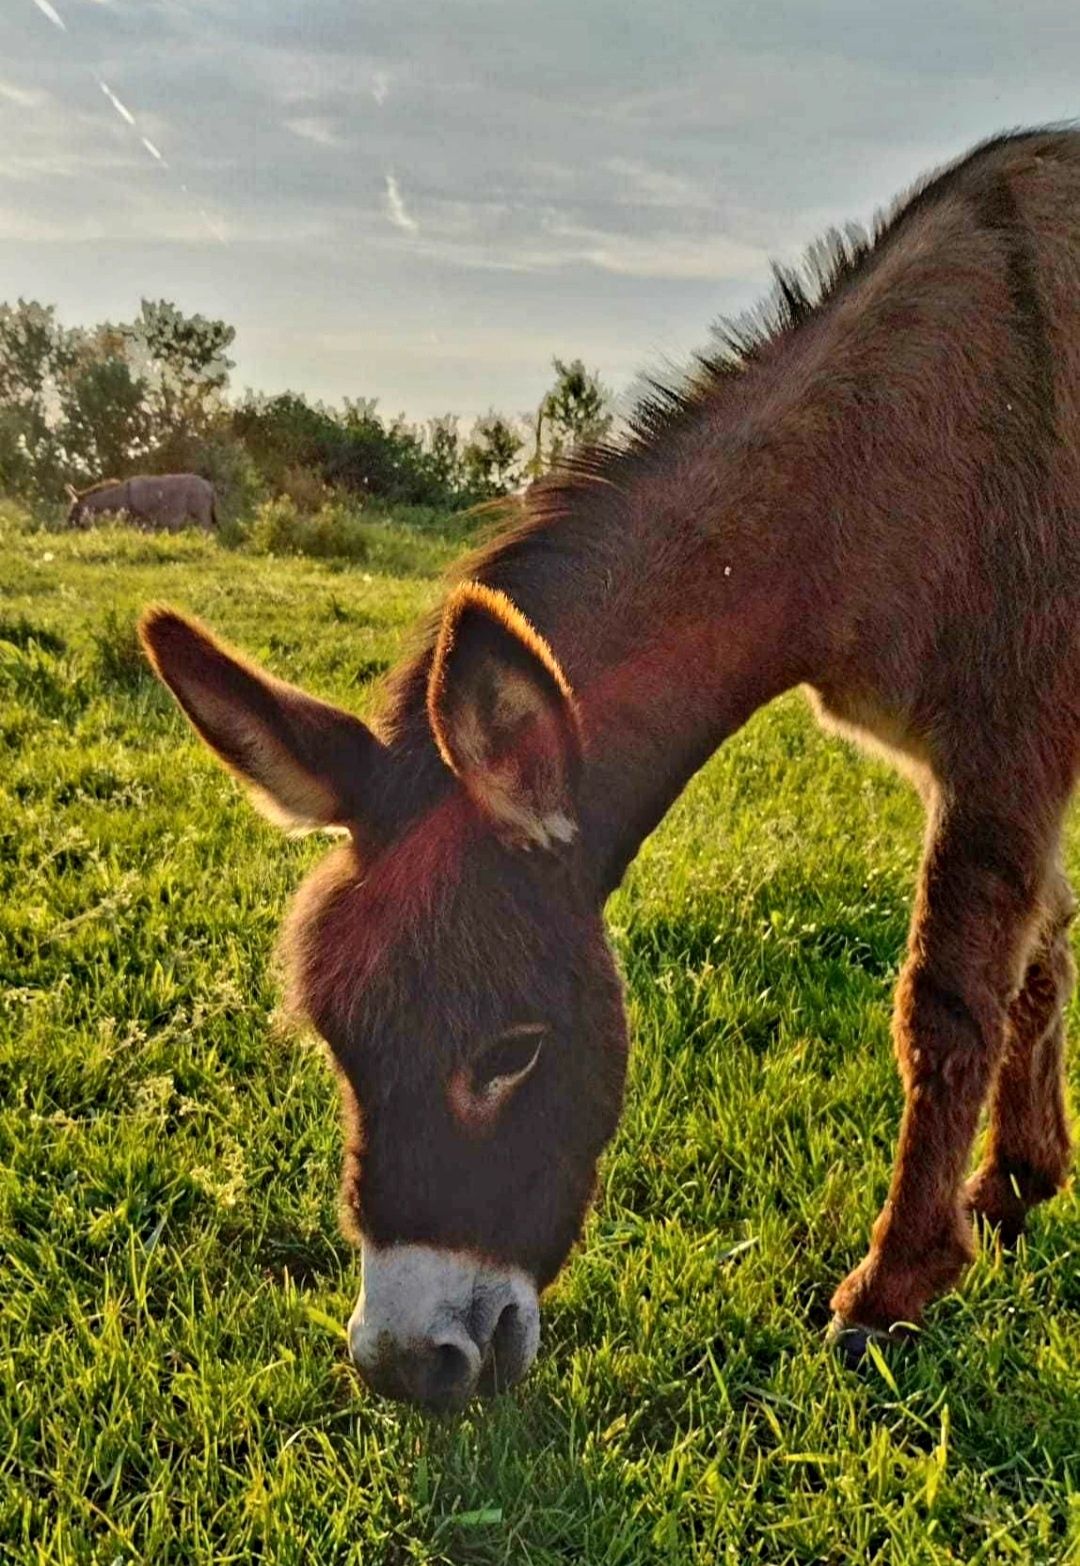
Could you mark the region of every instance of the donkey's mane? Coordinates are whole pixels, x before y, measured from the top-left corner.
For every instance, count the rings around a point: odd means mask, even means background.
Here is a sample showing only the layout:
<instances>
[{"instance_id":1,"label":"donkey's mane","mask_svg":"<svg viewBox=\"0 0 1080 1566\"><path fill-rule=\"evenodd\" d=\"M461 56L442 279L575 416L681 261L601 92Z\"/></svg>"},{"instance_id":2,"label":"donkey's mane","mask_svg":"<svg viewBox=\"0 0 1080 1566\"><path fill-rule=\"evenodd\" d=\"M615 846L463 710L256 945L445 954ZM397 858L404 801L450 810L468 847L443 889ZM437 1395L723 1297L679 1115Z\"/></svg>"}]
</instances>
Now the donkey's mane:
<instances>
[{"instance_id":1,"label":"donkey's mane","mask_svg":"<svg viewBox=\"0 0 1080 1566\"><path fill-rule=\"evenodd\" d=\"M693 415L707 406L721 386L750 369L774 345L793 334L824 311L875 266L912 221L961 186L980 163L1003 149L1041 143L1040 156L1061 157L1061 136L1068 136L1070 152L1080 159L1080 126L1069 123L1000 133L922 179L873 217L869 230L856 223L830 229L808 246L801 261L793 266L772 262L773 287L763 300L740 316L721 318L712 329L716 347L695 357L691 369L671 379L647 375L646 391L628 417L626 432L619 438L587 446L567 457L558 472L532 487L527 500L530 525L541 526L603 483L617 488L664 437L676 433ZM504 539L493 540L491 554L500 554ZM483 564L483 553L470 562L474 568Z\"/></svg>"},{"instance_id":2,"label":"donkey's mane","mask_svg":"<svg viewBox=\"0 0 1080 1566\"><path fill-rule=\"evenodd\" d=\"M1080 158L1080 128L1075 123L999 133L921 180L875 216L868 230L857 224L831 229L808 248L796 266L773 263L773 289L756 307L736 318L722 318L713 329L715 348L695 357L690 369L669 380L651 376L621 435L571 452L558 469L534 482L525 495L489 504L492 526L480 547L453 568L453 579L472 578L503 589L514 601L523 582L545 579L557 594L570 585L581 556L598 547L613 554L619 551L620 520L635 478L649 471L716 400L778 345L796 335L870 273L915 220L953 193L978 200L1001 175L994 165L994 154L1025 146L1047 159ZM412 729L412 740L427 749L424 688L440 617L437 611L424 625L414 653L390 677L383 717L387 734L402 741Z\"/></svg>"},{"instance_id":3,"label":"donkey's mane","mask_svg":"<svg viewBox=\"0 0 1080 1566\"><path fill-rule=\"evenodd\" d=\"M83 499L102 490L121 486L125 481L117 478L105 478L97 481L84 489L77 492L80 499Z\"/></svg>"}]
</instances>

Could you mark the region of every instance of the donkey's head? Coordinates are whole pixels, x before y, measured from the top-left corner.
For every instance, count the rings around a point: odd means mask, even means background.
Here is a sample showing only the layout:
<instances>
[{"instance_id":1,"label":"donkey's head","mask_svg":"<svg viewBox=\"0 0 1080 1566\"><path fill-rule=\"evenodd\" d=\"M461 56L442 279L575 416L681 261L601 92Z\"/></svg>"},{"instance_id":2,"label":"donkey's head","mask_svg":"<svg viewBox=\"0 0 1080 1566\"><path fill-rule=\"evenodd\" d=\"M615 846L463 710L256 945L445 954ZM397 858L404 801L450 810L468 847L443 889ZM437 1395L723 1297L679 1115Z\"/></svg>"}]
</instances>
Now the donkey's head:
<instances>
[{"instance_id":1,"label":"donkey's head","mask_svg":"<svg viewBox=\"0 0 1080 1566\"><path fill-rule=\"evenodd\" d=\"M289 827L343 827L350 837L312 873L296 900L284 940L294 1000L325 1038L337 1065L346 1117L344 1211L363 1251L363 1290L348 1329L352 1354L369 1385L390 1395L447 1409L520 1378L535 1355L539 1333L538 1292L555 1277L580 1231L601 1150L617 1124L625 1073L626 1035L620 988L603 932L600 895L578 829L579 734L573 701L550 649L503 596L471 583L451 597L428 667L425 710L399 740L385 746L357 719L261 673L222 648L206 631L166 610L150 612L141 627L150 658L200 734L273 818Z\"/></svg>"},{"instance_id":2,"label":"donkey's head","mask_svg":"<svg viewBox=\"0 0 1080 1566\"><path fill-rule=\"evenodd\" d=\"M68 527L80 527L84 525L85 500L71 484L65 484L65 493L70 503L66 521Z\"/></svg>"}]
</instances>

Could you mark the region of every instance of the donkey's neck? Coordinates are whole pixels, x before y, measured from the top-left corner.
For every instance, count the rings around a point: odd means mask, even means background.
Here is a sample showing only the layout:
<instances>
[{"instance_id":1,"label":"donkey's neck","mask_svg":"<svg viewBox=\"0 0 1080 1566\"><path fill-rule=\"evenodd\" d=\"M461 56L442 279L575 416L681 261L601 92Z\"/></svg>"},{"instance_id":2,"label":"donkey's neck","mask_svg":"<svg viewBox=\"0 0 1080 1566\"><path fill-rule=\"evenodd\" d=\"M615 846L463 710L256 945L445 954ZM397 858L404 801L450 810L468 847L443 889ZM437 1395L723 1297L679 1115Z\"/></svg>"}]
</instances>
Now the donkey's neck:
<instances>
[{"instance_id":1,"label":"donkey's neck","mask_svg":"<svg viewBox=\"0 0 1080 1566\"><path fill-rule=\"evenodd\" d=\"M615 481L572 483L547 501L551 514L491 551L476 574L506 593L548 639L574 690L581 714L586 760L582 790L582 839L604 894L616 885L639 846L715 748L762 704L816 672L820 624L802 602L814 571L808 559L821 528L809 528L797 496L790 462L777 463L778 444L691 427L665 449L663 461L627 462Z\"/></svg>"}]
</instances>

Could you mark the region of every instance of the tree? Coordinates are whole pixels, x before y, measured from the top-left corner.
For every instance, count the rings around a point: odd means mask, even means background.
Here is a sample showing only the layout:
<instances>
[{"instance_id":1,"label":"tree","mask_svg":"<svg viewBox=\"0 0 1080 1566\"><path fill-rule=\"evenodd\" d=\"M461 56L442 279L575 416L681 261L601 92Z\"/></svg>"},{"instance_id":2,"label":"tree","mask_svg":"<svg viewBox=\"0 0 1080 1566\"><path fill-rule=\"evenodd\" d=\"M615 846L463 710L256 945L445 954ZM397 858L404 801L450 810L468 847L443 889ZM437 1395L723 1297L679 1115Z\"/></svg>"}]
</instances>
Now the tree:
<instances>
[{"instance_id":1,"label":"tree","mask_svg":"<svg viewBox=\"0 0 1080 1566\"><path fill-rule=\"evenodd\" d=\"M55 424L55 386L70 358L71 340L58 324L54 308L20 298L15 306L0 304L0 485L13 492L43 491L53 486L60 469L60 453Z\"/></svg>"},{"instance_id":2,"label":"tree","mask_svg":"<svg viewBox=\"0 0 1080 1566\"><path fill-rule=\"evenodd\" d=\"M486 416L477 421L462 452L462 468L466 486L479 497L484 498L507 493L521 480L519 457L524 445L524 438L504 416L490 411Z\"/></svg>"},{"instance_id":3,"label":"tree","mask_svg":"<svg viewBox=\"0 0 1080 1566\"><path fill-rule=\"evenodd\" d=\"M555 377L535 416L535 454L523 464L525 437L521 426L493 411L477 421L466 440L452 414L420 424L381 416L373 399L355 398L333 408L295 393L227 400L234 329L223 321L185 312L169 301L143 299L135 320L66 330L53 309L30 300L0 306L0 489L56 501L66 485L142 471L200 471L228 493L235 513L260 493L286 493L315 511L332 488L386 503L455 509L509 492L527 473L536 475L584 443L602 438L611 424L607 390L582 361L552 360Z\"/></svg>"},{"instance_id":4,"label":"tree","mask_svg":"<svg viewBox=\"0 0 1080 1566\"><path fill-rule=\"evenodd\" d=\"M448 414L428 421L425 452L433 487L449 501L461 487L461 446L457 416Z\"/></svg>"},{"instance_id":5,"label":"tree","mask_svg":"<svg viewBox=\"0 0 1080 1566\"><path fill-rule=\"evenodd\" d=\"M580 358L567 363L556 357L552 361L556 376L554 384L541 400L534 421L535 440L533 454L527 467L533 478L558 463L576 448L602 439L611 427L612 415L609 410L610 394L600 380L597 372L589 372Z\"/></svg>"},{"instance_id":6,"label":"tree","mask_svg":"<svg viewBox=\"0 0 1080 1566\"><path fill-rule=\"evenodd\" d=\"M220 409L233 363L225 353L235 340L235 329L224 322L196 314L187 316L168 300L142 300L137 320L126 330L132 360L148 385L148 402L158 438L163 438L180 427L204 427Z\"/></svg>"},{"instance_id":7,"label":"tree","mask_svg":"<svg viewBox=\"0 0 1080 1566\"><path fill-rule=\"evenodd\" d=\"M235 330L223 322L186 314L167 301L143 301L139 317L128 325L105 323L90 329L62 329L52 308L20 299L16 305L0 305L0 484L6 489L57 500L65 484L130 472L135 465L155 466L156 454L206 434L222 410L231 362L226 356Z\"/></svg>"},{"instance_id":8,"label":"tree","mask_svg":"<svg viewBox=\"0 0 1080 1566\"><path fill-rule=\"evenodd\" d=\"M89 332L72 332L70 350L57 378L58 434L63 450L68 481L112 476L127 470L133 462L147 453L154 433L151 413L147 403L148 384L129 361L125 330L107 323Z\"/></svg>"}]
</instances>

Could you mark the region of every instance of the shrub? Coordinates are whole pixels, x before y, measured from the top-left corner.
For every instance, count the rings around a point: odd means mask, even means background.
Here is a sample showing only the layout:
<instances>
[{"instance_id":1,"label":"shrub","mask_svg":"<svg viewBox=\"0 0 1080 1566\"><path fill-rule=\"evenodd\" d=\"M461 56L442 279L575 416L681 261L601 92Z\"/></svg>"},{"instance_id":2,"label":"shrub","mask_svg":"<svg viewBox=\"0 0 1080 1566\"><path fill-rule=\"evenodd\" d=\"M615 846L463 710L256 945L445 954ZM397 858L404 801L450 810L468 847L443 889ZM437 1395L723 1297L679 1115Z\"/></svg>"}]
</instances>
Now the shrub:
<instances>
[{"instance_id":1,"label":"shrub","mask_svg":"<svg viewBox=\"0 0 1080 1566\"><path fill-rule=\"evenodd\" d=\"M403 508L388 515L360 509L342 497L331 500L315 513L304 515L289 496L277 496L261 504L246 539L254 551L271 554L295 555L362 564L373 570L393 574L435 574L442 570L469 535L463 517L425 511L419 508Z\"/></svg>"},{"instance_id":2,"label":"shrub","mask_svg":"<svg viewBox=\"0 0 1080 1566\"><path fill-rule=\"evenodd\" d=\"M369 524L365 523L357 512L341 500L330 501L311 513L304 513L290 495L279 495L265 502L259 507L249 536L251 544L257 551L275 554L299 554L322 558L336 557L365 562L370 553Z\"/></svg>"},{"instance_id":3,"label":"shrub","mask_svg":"<svg viewBox=\"0 0 1080 1566\"><path fill-rule=\"evenodd\" d=\"M332 499L332 492L320 474L307 467L297 465L284 469L279 482L281 495L291 499L301 513L316 513Z\"/></svg>"},{"instance_id":4,"label":"shrub","mask_svg":"<svg viewBox=\"0 0 1080 1566\"><path fill-rule=\"evenodd\" d=\"M105 684L125 689L133 689L150 682L151 674L137 634L136 620L133 614L121 614L114 607L105 611L100 625L91 631L93 650L93 664L100 678Z\"/></svg>"}]
</instances>

